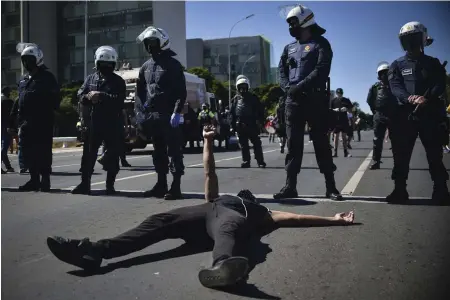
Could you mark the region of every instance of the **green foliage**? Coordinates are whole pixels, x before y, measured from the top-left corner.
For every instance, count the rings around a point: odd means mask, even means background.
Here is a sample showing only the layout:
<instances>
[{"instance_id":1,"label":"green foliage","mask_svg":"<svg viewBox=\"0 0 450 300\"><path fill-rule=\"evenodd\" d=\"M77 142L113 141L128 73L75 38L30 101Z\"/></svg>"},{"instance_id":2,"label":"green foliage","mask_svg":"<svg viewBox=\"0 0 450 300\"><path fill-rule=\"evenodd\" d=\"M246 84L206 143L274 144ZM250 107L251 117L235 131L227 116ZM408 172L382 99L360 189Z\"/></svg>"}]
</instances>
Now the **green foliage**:
<instances>
[{"instance_id":1,"label":"green foliage","mask_svg":"<svg viewBox=\"0 0 450 300\"><path fill-rule=\"evenodd\" d=\"M187 70L187 72L198 76L199 77L205 80L205 82L206 88L208 92L212 92L213 82L215 81L215 77L208 71L208 69L200 67L195 67Z\"/></svg>"}]
</instances>

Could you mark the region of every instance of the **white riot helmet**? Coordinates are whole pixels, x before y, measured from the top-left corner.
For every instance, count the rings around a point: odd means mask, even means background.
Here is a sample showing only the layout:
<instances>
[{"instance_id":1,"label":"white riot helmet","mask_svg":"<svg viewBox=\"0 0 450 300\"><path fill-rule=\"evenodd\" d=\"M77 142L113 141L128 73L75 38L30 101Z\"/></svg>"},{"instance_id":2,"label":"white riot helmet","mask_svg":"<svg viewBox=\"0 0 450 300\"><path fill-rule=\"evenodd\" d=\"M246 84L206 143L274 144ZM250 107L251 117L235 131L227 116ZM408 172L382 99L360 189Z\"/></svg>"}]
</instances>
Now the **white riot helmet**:
<instances>
[{"instance_id":1,"label":"white riot helmet","mask_svg":"<svg viewBox=\"0 0 450 300\"><path fill-rule=\"evenodd\" d=\"M379 63L377 67L377 73L378 75L381 71L385 71L389 70L390 64L388 62L384 61L380 63Z\"/></svg>"},{"instance_id":2,"label":"white riot helmet","mask_svg":"<svg viewBox=\"0 0 450 300\"><path fill-rule=\"evenodd\" d=\"M239 90L239 86L243 84L246 84L247 86L247 91L250 87L250 83L249 79L245 76L243 75L239 75L236 79L236 89Z\"/></svg>"},{"instance_id":3,"label":"white riot helmet","mask_svg":"<svg viewBox=\"0 0 450 300\"><path fill-rule=\"evenodd\" d=\"M322 35L327 31L321 27L316 23L315 19L314 14L311 9L305 6L298 4L293 7L291 6L289 11L286 16L286 20L290 25L290 30L291 36L294 36L292 29L293 29L292 19L297 18L298 22L295 27L306 28L314 25L316 27L318 34Z\"/></svg>"},{"instance_id":4,"label":"white riot helmet","mask_svg":"<svg viewBox=\"0 0 450 300\"><path fill-rule=\"evenodd\" d=\"M154 27L155 26L151 26L147 28L137 37L136 42L139 44L144 42L145 48L149 53L150 51L151 46L160 48L156 50L166 50L170 49L170 40L168 35L166 31L160 28ZM152 40L154 41L158 41L159 45L153 44L152 45Z\"/></svg>"},{"instance_id":5,"label":"white riot helmet","mask_svg":"<svg viewBox=\"0 0 450 300\"><path fill-rule=\"evenodd\" d=\"M44 65L44 56L42 51L39 47L39 46L33 43L18 43L16 47L16 51L21 54L21 59L25 56L33 56L36 60L36 66L40 66Z\"/></svg>"},{"instance_id":6,"label":"white riot helmet","mask_svg":"<svg viewBox=\"0 0 450 300\"><path fill-rule=\"evenodd\" d=\"M95 64L97 67L97 63L101 61L104 62L111 62L115 64L117 64L118 59L118 55L116 50L110 46L100 46L96 51L94 55Z\"/></svg>"},{"instance_id":7,"label":"white riot helmet","mask_svg":"<svg viewBox=\"0 0 450 300\"><path fill-rule=\"evenodd\" d=\"M427 43L428 36L427 29L424 25L416 21L412 21L414 22L409 22L402 26L399 33L399 37L403 50L408 51L419 46L422 50L426 46L430 45L429 40Z\"/></svg>"}]
</instances>

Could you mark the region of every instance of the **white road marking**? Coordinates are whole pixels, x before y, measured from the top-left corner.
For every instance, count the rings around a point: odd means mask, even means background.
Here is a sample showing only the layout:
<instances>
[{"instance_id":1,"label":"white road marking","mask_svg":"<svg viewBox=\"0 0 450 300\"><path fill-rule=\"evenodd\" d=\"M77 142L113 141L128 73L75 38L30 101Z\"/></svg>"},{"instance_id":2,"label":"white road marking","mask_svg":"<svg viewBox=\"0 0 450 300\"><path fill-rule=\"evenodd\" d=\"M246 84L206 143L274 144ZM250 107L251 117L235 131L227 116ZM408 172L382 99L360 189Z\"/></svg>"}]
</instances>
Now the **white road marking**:
<instances>
[{"instance_id":1,"label":"white road marking","mask_svg":"<svg viewBox=\"0 0 450 300\"><path fill-rule=\"evenodd\" d=\"M76 166L80 166L81 162L80 163L74 164L64 165L56 166L52 166L52 169L55 168L67 167ZM143 155L141 156L130 157L128 158L127 156L127 160L131 160L143 158L148 158L148 156Z\"/></svg>"},{"instance_id":2,"label":"white road marking","mask_svg":"<svg viewBox=\"0 0 450 300\"><path fill-rule=\"evenodd\" d=\"M372 150L364 160L361 164L360 166L350 179L341 192L342 196L352 195L357 187L365 172L368 168L372 158L373 150Z\"/></svg>"},{"instance_id":3,"label":"white road marking","mask_svg":"<svg viewBox=\"0 0 450 300\"><path fill-rule=\"evenodd\" d=\"M140 174L136 175L119 178L116 179L116 182L121 181L138 178L153 175L157 173L155 172L150 172L148 173ZM238 159L242 158L242 156L237 156L235 157L227 158L214 161L217 163L219 162L231 160ZM194 167L203 166L203 162L201 163L195 164L187 166L185 167L187 168ZM91 186L106 184L106 181L102 181L100 182L91 183ZM268 153L276 151L279 151L279 149L273 149L271 150L265 151L262 153ZM68 187L71 188L75 188L75 186L71 186L73 187Z\"/></svg>"}]
</instances>

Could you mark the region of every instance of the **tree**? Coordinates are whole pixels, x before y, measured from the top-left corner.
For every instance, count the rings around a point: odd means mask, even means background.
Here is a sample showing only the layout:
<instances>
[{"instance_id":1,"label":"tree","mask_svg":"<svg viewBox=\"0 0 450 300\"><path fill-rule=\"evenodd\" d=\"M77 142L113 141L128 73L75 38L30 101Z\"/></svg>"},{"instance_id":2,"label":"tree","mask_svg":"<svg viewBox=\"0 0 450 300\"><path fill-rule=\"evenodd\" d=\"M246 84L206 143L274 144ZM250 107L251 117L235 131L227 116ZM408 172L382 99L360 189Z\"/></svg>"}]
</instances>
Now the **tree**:
<instances>
[{"instance_id":1,"label":"tree","mask_svg":"<svg viewBox=\"0 0 450 300\"><path fill-rule=\"evenodd\" d=\"M210 73L208 69L201 67L195 67L187 70L187 72L198 76L199 77L205 80L205 82L206 88L208 92L212 92L213 82L216 80L213 74Z\"/></svg>"}]
</instances>

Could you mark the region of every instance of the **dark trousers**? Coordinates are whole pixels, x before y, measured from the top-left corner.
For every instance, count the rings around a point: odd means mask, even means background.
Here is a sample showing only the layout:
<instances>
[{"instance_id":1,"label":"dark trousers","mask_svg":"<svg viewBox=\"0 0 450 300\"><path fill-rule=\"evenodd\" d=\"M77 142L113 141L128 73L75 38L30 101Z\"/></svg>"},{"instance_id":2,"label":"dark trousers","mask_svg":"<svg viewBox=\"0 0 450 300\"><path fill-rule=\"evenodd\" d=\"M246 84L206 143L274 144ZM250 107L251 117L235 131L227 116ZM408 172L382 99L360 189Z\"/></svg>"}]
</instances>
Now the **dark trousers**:
<instances>
[{"instance_id":1,"label":"dark trousers","mask_svg":"<svg viewBox=\"0 0 450 300\"><path fill-rule=\"evenodd\" d=\"M304 147L304 139L305 127L306 121L309 125L317 162L321 173L328 175L333 173L335 168L333 162L332 155L327 135L329 126L327 121L329 116L328 106L328 102L318 103L321 99L304 99L310 102L300 104L294 103L286 103L286 124L287 144L288 152L285 159L285 167L288 176L292 175L296 175L300 172L302 163Z\"/></svg>"},{"instance_id":2,"label":"dark trousers","mask_svg":"<svg viewBox=\"0 0 450 300\"><path fill-rule=\"evenodd\" d=\"M357 129L358 142L362 141L361 140L361 130L362 129L358 128Z\"/></svg>"},{"instance_id":3,"label":"dark trousers","mask_svg":"<svg viewBox=\"0 0 450 300\"><path fill-rule=\"evenodd\" d=\"M162 240L169 239L182 239L189 243L196 245L202 244L209 245L212 241L207 233L206 226L206 218L208 211L212 210L212 203L205 203L203 204L179 208L163 213L153 215L149 217L136 227L114 238L101 240L96 243L102 247L103 258L108 259L123 256L143 249Z\"/></svg>"},{"instance_id":4,"label":"dark trousers","mask_svg":"<svg viewBox=\"0 0 450 300\"><path fill-rule=\"evenodd\" d=\"M373 119L374 125L373 151L373 155L372 159L376 162L378 162L381 160L383 147L384 138L387 130L390 126L389 119L388 117L378 112L376 112Z\"/></svg>"},{"instance_id":5,"label":"dark trousers","mask_svg":"<svg viewBox=\"0 0 450 300\"><path fill-rule=\"evenodd\" d=\"M106 128L96 128L94 127L90 129L89 136L89 140L83 144L82 171L82 181L89 181L93 172L97 159L99 149L103 142L108 150L108 154L104 164L104 168L107 172L109 176L115 177L119 171L119 163L120 141L121 143L120 135L117 134L117 131Z\"/></svg>"},{"instance_id":6,"label":"dark trousers","mask_svg":"<svg viewBox=\"0 0 450 300\"><path fill-rule=\"evenodd\" d=\"M7 169L11 168L11 164L8 157L8 151L12 138L10 134L8 133L6 128L2 128L1 135L1 159Z\"/></svg>"},{"instance_id":7,"label":"dark trousers","mask_svg":"<svg viewBox=\"0 0 450 300\"><path fill-rule=\"evenodd\" d=\"M249 141L253 144L254 155L257 162L260 163L264 162L261 140L259 136L259 131L256 125L253 126L240 123L242 124L238 125L237 130L239 141L241 148L242 158L243 162L249 162L251 161Z\"/></svg>"},{"instance_id":8,"label":"dark trousers","mask_svg":"<svg viewBox=\"0 0 450 300\"><path fill-rule=\"evenodd\" d=\"M404 183L408 179L409 167L411 156L418 135L425 149L429 167L429 171L431 175L431 179L435 182L441 183L446 181L449 177L442 160L443 158L440 119L429 115L422 116L419 120L413 121L408 118L411 111L406 108L402 108L391 120L391 126L389 130L394 160L394 167L392 173L392 179Z\"/></svg>"},{"instance_id":9,"label":"dark trousers","mask_svg":"<svg viewBox=\"0 0 450 300\"><path fill-rule=\"evenodd\" d=\"M42 175L43 176L49 176L51 172L52 160L53 129L50 127L37 131L26 131L23 135L19 137L20 150L23 154L24 163L29 168L32 179L36 179L36 176Z\"/></svg>"}]
</instances>

